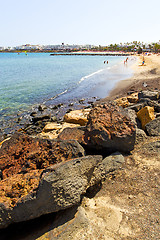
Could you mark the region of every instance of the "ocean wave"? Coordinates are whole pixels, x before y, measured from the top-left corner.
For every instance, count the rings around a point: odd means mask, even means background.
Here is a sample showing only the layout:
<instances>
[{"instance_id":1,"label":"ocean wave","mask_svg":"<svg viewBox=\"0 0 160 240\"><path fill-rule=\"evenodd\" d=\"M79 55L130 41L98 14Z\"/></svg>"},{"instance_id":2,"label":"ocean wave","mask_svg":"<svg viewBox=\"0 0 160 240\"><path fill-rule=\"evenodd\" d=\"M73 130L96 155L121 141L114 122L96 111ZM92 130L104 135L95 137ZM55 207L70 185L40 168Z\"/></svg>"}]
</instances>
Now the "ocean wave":
<instances>
[{"instance_id":1,"label":"ocean wave","mask_svg":"<svg viewBox=\"0 0 160 240\"><path fill-rule=\"evenodd\" d=\"M104 69L101 69L97 71L83 77L82 77L78 83L80 83L86 79L93 76L98 73L102 72Z\"/></svg>"},{"instance_id":2,"label":"ocean wave","mask_svg":"<svg viewBox=\"0 0 160 240\"><path fill-rule=\"evenodd\" d=\"M66 94L64 93L68 92L68 89L67 89L62 92L58 94L57 94L54 96L44 101L43 104L44 104L49 101L52 100L56 99L58 97L61 95Z\"/></svg>"}]
</instances>

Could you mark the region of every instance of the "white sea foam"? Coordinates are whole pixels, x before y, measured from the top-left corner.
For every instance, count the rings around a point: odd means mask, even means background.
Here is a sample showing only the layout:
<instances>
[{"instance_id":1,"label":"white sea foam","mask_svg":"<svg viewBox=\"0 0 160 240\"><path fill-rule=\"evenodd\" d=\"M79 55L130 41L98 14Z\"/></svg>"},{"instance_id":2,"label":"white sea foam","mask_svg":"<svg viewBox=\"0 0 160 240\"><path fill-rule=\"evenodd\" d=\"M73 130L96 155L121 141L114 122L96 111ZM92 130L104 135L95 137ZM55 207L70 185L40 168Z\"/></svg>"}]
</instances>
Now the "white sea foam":
<instances>
[{"instance_id":1,"label":"white sea foam","mask_svg":"<svg viewBox=\"0 0 160 240\"><path fill-rule=\"evenodd\" d=\"M81 78L79 82L80 83L86 79L93 76L98 73L102 72L104 69L101 69L97 71L92 73L93 74L90 74Z\"/></svg>"},{"instance_id":2,"label":"white sea foam","mask_svg":"<svg viewBox=\"0 0 160 240\"><path fill-rule=\"evenodd\" d=\"M62 92L50 98L43 102L44 105L47 101L53 100L60 96L61 95L65 94L68 90L67 88L66 90L65 90Z\"/></svg>"}]
</instances>

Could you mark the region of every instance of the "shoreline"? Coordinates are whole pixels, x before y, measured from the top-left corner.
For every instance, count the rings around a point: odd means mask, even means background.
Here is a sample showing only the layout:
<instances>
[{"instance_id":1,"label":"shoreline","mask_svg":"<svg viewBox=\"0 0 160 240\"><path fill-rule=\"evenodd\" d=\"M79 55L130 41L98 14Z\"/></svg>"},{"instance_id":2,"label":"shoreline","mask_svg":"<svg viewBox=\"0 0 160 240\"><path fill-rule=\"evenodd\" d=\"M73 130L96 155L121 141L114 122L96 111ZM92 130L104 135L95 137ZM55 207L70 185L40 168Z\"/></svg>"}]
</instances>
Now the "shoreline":
<instances>
[{"instance_id":1,"label":"shoreline","mask_svg":"<svg viewBox=\"0 0 160 240\"><path fill-rule=\"evenodd\" d=\"M117 98L126 96L128 92L137 92L143 90L152 90L157 88L160 89L160 69L160 56L153 55L149 56L145 56L145 65L141 66L143 55L137 57L137 61L130 65L130 62L128 62L128 67L132 69L134 72L132 77L128 79L118 81L113 88L106 97L102 98L91 97L89 98L85 97L80 99L74 99L67 102L60 101L60 103L55 103L50 106L46 105L51 113L53 117L57 118L57 121L62 121L63 117L67 111L70 111L80 109L88 108L99 103ZM43 105L43 103L37 103L25 112L25 111L21 114L16 116L9 122L4 124L4 128L1 128L1 137L3 141L4 135L7 136L20 129L25 125L32 124L32 120L31 114L36 111L38 112L38 106ZM147 83L147 87L143 87L143 83Z\"/></svg>"},{"instance_id":2,"label":"shoreline","mask_svg":"<svg viewBox=\"0 0 160 240\"><path fill-rule=\"evenodd\" d=\"M137 56L137 61L130 67L132 68L134 72L132 77L128 79L124 80L118 82L115 87L111 90L108 96L103 99L104 100L111 99L111 100L118 97L123 97L121 96L127 95L127 92L134 91L139 92L137 91L146 90L160 89L160 56L158 55L154 55L144 56L145 62L144 66L142 66L143 55L139 55L141 56Z\"/></svg>"},{"instance_id":3,"label":"shoreline","mask_svg":"<svg viewBox=\"0 0 160 240\"><path fill-rule=\"evenodd\" d=\"M133 53L129 53L117 52L106 52L108 53L104 52L74 52L72 53L51 53L50 56L56 56L60 55L59 56L63 55L68 56L74 56L72 55L77 56L75 55L80 56L86 55L89 56L129 56L133 55Z\"/></svg>"}]
</instances>

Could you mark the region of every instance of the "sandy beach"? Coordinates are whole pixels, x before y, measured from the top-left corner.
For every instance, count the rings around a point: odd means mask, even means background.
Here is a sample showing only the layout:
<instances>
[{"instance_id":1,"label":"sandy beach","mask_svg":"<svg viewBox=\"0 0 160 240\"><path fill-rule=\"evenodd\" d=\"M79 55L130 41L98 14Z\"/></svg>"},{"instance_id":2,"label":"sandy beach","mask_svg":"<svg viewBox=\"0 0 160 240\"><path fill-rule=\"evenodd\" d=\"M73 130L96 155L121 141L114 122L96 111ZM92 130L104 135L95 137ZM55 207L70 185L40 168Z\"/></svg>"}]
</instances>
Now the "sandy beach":
<instances>
[{"instance_id":1,"label":"sandy beach","mask_svg":"<svg viewBox=\"0 0 160 240\"><path fill-rule=\"evenodd\" d=\"M143 57L143 55L139 55L141 56L137 56L137 60L135 64L131 65L134 72L133 77L119 82L118 83L114 89L112 90L107 98L113 99L114 98L123 96L127 94L127 92L132 91L139 91L147 89L150 90L156 89L160 89L160 55L154 55L144 56L145 63L146 64L142 65Z\"/></svg>"}]
</instances>

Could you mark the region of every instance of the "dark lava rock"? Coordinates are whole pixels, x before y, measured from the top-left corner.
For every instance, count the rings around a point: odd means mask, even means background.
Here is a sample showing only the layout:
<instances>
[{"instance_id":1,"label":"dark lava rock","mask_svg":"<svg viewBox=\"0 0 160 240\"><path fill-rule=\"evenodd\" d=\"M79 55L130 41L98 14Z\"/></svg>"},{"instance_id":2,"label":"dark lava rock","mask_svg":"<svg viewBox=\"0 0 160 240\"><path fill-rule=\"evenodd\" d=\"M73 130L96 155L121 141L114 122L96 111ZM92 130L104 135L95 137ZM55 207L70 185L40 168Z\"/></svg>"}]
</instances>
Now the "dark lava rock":
<instances>
[{"instance_id":1,"label":"dark lava rock","mask_svg":"<svg viewBox=\"0 0 160 240\"><path fill-rule=\"evenodd\" d=\"M88 104L93 104L93 101L88 101Z\"/></svg>"},{"instance_id":2,"label":"dark lava rock","mask_svg":"<svg viewBox=\"0 0 160 240\"><path fill-rule=\"evenodd\" d=\"M54 110L59 108L63 106L63 103L60 103L60 104L53 106L52 105L52 109L54 109Z\"/></svg>"},{"instance_id":3,"label":"dark lava rock","mask_svg":"<svg viewBox=\"0 0 160 240\"><path fill-rule=\"evenodd\" d=\"M34 116L32 120L34 123L38 121L40 121L46 119L50 119L51 117L51 113L47 112L42 112L44 113L38 114L38 113Z\"/></svg>"},{"instance_id":4,"label":"dark lava rock","mask_svg":"<svg viewBox=\"0 0 160 240\"><path fill-rule=\"evenodd\" d=\"M126 107L126 109L130 109L136 111L137 112L143 108L144 107L148 105L146 102L139 102L141 103L134 104L128 107Z\"/></svg>"},{"instance_id":5,"label":"dark lava rock","mask_svg":"<svg viewBox=\"0 0 160 240\"><path fill-rule=\"evenodd\" d=\"M34 111L30 113L30 116L34 117L38 114L36 113L38 112Z\"/></svg>"},{"instance_id":6,"label":"dark lava rock","mask_svg":"<svg viewBox=\"0 0 160 240\"><path fill-rule=\"evenodd\" d=\"M158 100L159 98L159 92L157 91L153 91L145 90L147 91L143 91L139 93L138 92L138 96L139 100L141 98L148 98L152 100Z\"/></svg>"},{"instance_id":7,"label":"dark lava rock","mask_svg":"<svg viewBox=\"0 0 160 240\"><path fill-rule=\"evenodd\" d=\"M145 129L148 135L151 136L160 136L160 118L155 118L155 119L151 121L145 125Z\"/></svg>"},{"instance_id":8,"label":"dark lava rock","mask_svg":"<svg viewBox=\"0 0 160 240\"><path fill-rule=\"evenodd\" d=\"M70 108L66 110L66 113L68 113L74 110L73 108Z\"/></svg>"},{"instance_id":9,"label":"dark lava rock","mask_svg":"<svg viewBox=\"0 0 160 240\"><path fill-rule=\"evenodd\" d=\"M88 145L98 149L103 148L111 152L119 151L124 152L128 152L132 150L133 150L135 142L135 137L136 133L134 124L131 120L127 115L124 110L123 110L117 106L112 102L109 102L99 105L92 109L88 117L88 122L86 128L85 136L85 140L87 144Z\"/></svg>"},{"instance_id":10,"label":"dark lava rock","mask_svg":"<svg viewBox=\"0 0 160 240\"><path fill-rule=\"evenodd\" d=\"M160 103L159 105L158 101L154 101L149 99L150 98L141 98L139 101L139 103L144 103L144 106L147 106L154 107L154 110L159 113L160 111Z\"/></svg>"},{"instance_id":11,"label":"dark lava rock","mask_svg":"<svg viewBox=\"0 0 160 240\"><path fill-rule=\"evenodd\" d=\"M43 111L47 109L47 106L45 105L39 105L38 108L39 111Z\"/></svg>"},{"instance_id":12,"label":"dark lava rock","mask_svg":"<svg viewBox=\"0 0 160 240\"><path fill-rule=\"evenodd\" d=\"M159 118L160 117L160 113L157 113L156 116L156 118Z\"/></svg>"},{"instance_id":13,"label":"dark lava rock","mask_svg":"<svg viewBox=\"0 0 160 240\"><path fill-rule=\"evenodd\" d=\"M112 172L120 168L121 168L125 161L123 155L121 153L117 152L116 152L111 155L103 159L102 163L104 167L105 171L105 175L106 174L110 172Z\"/></svg>"}]
</instances>

